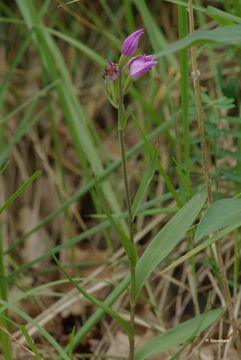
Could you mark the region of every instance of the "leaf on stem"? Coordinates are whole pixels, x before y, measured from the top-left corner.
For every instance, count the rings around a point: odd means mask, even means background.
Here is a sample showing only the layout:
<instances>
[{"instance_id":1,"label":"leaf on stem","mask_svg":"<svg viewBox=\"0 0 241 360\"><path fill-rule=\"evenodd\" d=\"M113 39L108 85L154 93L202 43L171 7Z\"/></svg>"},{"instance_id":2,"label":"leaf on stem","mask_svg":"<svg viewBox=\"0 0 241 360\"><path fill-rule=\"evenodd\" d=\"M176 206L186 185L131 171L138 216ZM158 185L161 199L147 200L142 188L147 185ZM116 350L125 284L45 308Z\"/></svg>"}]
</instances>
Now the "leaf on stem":
<instances>
[{"instance_id":1,"label":"leaf on stem","mask_svg":"<svg viewBox=\"0 0 241 360\"><path fill-rule=\"evenodd\" d=\"M195 241L198 241L202 239L206 236L214 232L231 226L233 230L234 229L240 226L241 222L241 199L223 199L216 202L210 207L205 211L204 215L199 223L195 236Z\"/></svg>"},{"instance_id":2,"label":"leaf on stem","mask_svg":"<svg viewBox=\"0 0 241 360\"><path fill-rule=\"evenodd\" d=\"M178 212L161 230L151 242L140 259L137 264L136 275L136 298L137 298L144 284L151 272L155 270L159 263L165 258L184 236L187 231L194 221L202 208L206 200L206 192L204 191L197 194L182 208Z\"/></svg>"},{"instance_id":3,"label":"leaf on stem","mask_svg":"<svg viewBox=\"0 0 241 360\"><path fill-rule=\"evenodd\" d=\"M174 348L176 346L185 343L190 340L191 340L215 322L220 316L224 310L225 309L221 308L216 309L197 316L190 320L184 322L167 331L160 335L153 338L140 347L137 351L135 356L135 360L151 359L151 355L152 356L162 353Z\"/></svg>"}]
</instances>

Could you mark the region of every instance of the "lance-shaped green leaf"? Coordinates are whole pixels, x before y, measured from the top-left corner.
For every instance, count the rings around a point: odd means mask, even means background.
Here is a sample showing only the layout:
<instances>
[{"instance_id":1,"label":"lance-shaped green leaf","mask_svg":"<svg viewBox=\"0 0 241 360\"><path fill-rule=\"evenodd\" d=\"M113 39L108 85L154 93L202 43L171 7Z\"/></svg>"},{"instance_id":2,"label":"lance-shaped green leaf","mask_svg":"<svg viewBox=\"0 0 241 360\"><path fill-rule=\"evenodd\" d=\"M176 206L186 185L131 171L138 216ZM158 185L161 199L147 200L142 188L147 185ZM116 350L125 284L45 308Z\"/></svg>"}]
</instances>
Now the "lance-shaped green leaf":
<instances>
[{"instance_id":1,"label":"lance-shaped green leaf","mask_svg":"<svg viewBox=\"0 0 241 360\"><path fill-rule=\"evenodd\" d=\"M214 232L225 228L230 226L234 229L240 226L241 212L241 199L223 199L214 203L211 207L207 209L198 226L195 236L195 240L198 241L202 239L206 236Z\"/></svg>"},{"instance_id":2,"label":"lance-shaped green leaf","mask_svg":"<svg viewBox=\"0 0 241 360\"><path fill-rule=\"evenodd\" d=\"M152 159L148 168L141 182L134 199L133 202L132 209L132 211L133 221L138 211L141 204L141 201L153 177L155 171L156 165L157 156L157 152L154 152Z\"/></svg>"},{"instance_id":3,"label":"lance-shaped green leaf","mask_svg":"<svg viewBox=\"0 0 241 360\"><path fill-rule=\"evenodd\" d=\"M206 14L222 25L232 25L236 23L239 24L241 24L241 18L236 16L221 10L212 6L208 6L206 12Z\"/></svg>"},{"instance_id":4,"label":"lance-shaped green leaf","mask_svg":"<svg viewBox=\"0 0 241 360\"><path fill-rule=\"evenodd\" d=\"M58 265L59 267L72 284L73 284L83 296L93 304L104 310L104 312L113 318L128 336L132 336L133 334L133 330L129 322L125 320L116 312L111 308L104 302L99 300L92 295L87 292L77 284L75 280L72 279L70 275L69 275L53 253L52 255L55 261Z\"/></svg>"},{"instance_id":5,"label":"lance-shaped green leaf","mask_svg":"<svg viewBox=\"0 0 241 360\"><path fill-rule=\"evenodd\" d=\"M206 192L202 192L197 194L182 208L178 212L161 230L151 242L140 259L137 264L136 275L136 298L137 298L144 284L148 277L155 269L161 261L165 258L184 236L187 231L194 221L202 208L205 202L206 198Z\"/></svg>"},{"instance_id":6,"label":"lance-shaped green leaf","mask_svg":"<svg viewBox=\"0 0 241 360\"><path fill-rule=\"evenodd\" d=\"M137 351L135 356L135 360L142 360L151 359L155 355L160 354L174 348L174 347L178 345L183 344L195 337L211 325L220 317L224 310L222 307L217 309L213 310L197 316L190 320L184 322L180 324L160 335L153 338L140 347Z\"/></svg>"},{"instance_id":7,"label":"lance-shaped green leaf","mask_svg":"<svg viewBox=\"0 0 241 360\"><path fill-rule=\"evenodd\" d=\"M166 56L170 54L197 43L208 42L214 42L224 44L232 45L236 45L241 46L241 25L233 25L231 26L219 27L212 30L198 30L169 46L165 49L154 55L158 58L164 56Z\"/></svg>"},{"instance_id":8,"label":"lance-shaped green leaf","mask_svg":"<svg viewBox=\"0 0 241 360\"><path fill-rule=\"evenodd\" d=\"M39 334L41 334L56 351L59 356L61 356L61 359L65 360L69 360L69 358L62 347L57 342L52 335L43 328L36 320L32 318L26 313L20 309L13 303L5 301L0 298L0 316L4 313L5 309L7 309L16 314L21 318L28 324L31 324L31 326L36 328L37 329Z\"/></svg>"},{"instance_id":9,"label":"lance-shaped green leaf","mask_svg":"<svg viewBox=\"0 0 241 360\"><path fill-rule=\"evenodd\" d=\"M36 360L43 360L43 359L40 355L34 342L28 332L25 326L24 325L20 325L20 329L22 333L25 338L26 342L32 351L34 356Z\"/></svg>"},{"instance_id":10,"label":"lance-shaped green leaf","mask_svg":"<svg viewBox=\"0 0 241 360\"><path fill-rule=\"evenodd\" d=\"M159 273L159 276L170 271L181 264L185 261L196 255L208 247L215 242L222 238L226 235L234 230L237 226L241 226L241 218L239 222L233 226L230 226L226 227L215 234L215 236L208 237L207 239L197 246L195 247L184 255L180 257L174 261L168 266Z\"/></svg>"}]
</instances>

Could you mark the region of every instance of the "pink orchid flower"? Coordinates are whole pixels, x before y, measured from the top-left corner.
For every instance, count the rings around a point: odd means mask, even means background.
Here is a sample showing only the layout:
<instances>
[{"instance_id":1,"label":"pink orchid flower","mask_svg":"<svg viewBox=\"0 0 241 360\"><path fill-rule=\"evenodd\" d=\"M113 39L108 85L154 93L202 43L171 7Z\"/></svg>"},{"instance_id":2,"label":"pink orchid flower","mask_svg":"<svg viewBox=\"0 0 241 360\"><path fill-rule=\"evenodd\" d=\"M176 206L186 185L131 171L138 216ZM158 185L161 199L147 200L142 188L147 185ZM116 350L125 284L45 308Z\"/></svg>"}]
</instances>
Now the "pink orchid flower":
<instances>
[{"instance_id":1,"label":"pink orchid flower","mask_svg":"<svg viewBox=\"0 0 241 360\"><path fill-rule=\"evenodd\" d=\"M138 79L139 78L145 74L153 67L157 64L157 62L154 57L153 55L139 55L141 56L132 57L127 64L127 69L128 67L130 77L134 80Z\"/></svg>"}]
</instances>

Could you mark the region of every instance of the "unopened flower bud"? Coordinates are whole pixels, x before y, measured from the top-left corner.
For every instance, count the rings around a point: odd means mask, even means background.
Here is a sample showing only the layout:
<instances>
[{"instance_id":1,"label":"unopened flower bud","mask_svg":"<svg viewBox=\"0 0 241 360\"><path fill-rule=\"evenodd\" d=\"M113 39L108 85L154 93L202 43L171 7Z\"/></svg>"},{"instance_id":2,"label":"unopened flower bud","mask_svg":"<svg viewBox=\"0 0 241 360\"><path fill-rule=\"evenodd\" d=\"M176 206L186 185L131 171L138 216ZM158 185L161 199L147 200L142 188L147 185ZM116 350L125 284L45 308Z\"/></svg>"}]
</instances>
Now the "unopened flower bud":
<instances>
[{"instance_id":1,"label":"unopened flower bud","mask_svg":"<svg viewBox=\"0 0 241 360\"><path fill-rule=\"evenodd\" d=\"M137 49L139 41L140 36L143 34L144 34L144 29L140 29L134 32L126 38L123 44L122 49L122 54L126 56L131 56Z\"/></svg>"}]
</instances>

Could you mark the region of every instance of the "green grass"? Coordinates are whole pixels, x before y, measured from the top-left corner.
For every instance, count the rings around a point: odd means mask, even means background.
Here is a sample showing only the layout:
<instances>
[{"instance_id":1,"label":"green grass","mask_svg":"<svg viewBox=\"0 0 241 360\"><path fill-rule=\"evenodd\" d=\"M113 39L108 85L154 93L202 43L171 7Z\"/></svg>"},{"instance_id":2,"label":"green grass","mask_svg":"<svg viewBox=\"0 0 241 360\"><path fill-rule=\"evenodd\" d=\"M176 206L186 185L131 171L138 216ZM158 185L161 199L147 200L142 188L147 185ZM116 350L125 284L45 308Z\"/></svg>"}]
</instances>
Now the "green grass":
<instances>
[{"instance_id":1,"label":"green grass","mask_svg":"<svg viewBox=\"0 0 241 360\"><path fill-rule=\"evenodd\" d=\"M129 319L129 295L130 279L128 263L136 254L128 235L128 223L117 130L117 111L109 104L104 91L103 72L108 59L118 62L122 43L126 36L137 29L144 28L146 33L141 37L137 54L155 54L159 64L131 86L125 100L127 123L125 131L127 165L137 252L135 300L139 302L135 313L139 337L143 340L148 333L151 339L136 348L136 359L148 359L167 350L170 358L183 359L190 351L201 356L203 349L199 339L215 337L219 330L219 317L229 326L229 317L223 310L223 291L209 246L220 240L234 309L240 296L240 181L240 88L241 4L239 0L210 2L194 1L195 32L189 35L188 20L188 1L180 0L151 1L139 0L85 2L81 1L16 0L11 3L0 1L1 54L2 72L0 92L0 217L0 352L6 360L17 359L14 351L15 343L22 358L32 352L36 359L120 358L127 359L128 342L125 337L133 332ZM197 50L197 60L200 71L201 99L205 115L205 129L211 161L211 173L214 204L207 209L200 141L191 72L190 49L193 45ZM123 336L123 348L117 353L111 352L111 342L119 342L120 332ZM71 290L80 294L73 311L68 297ZM229 346L233 352L236 345L233 341ZM225 326L221 338L227 339ZM220 352L227 354L225 344Z\"/></svg>"}]
</instances>

